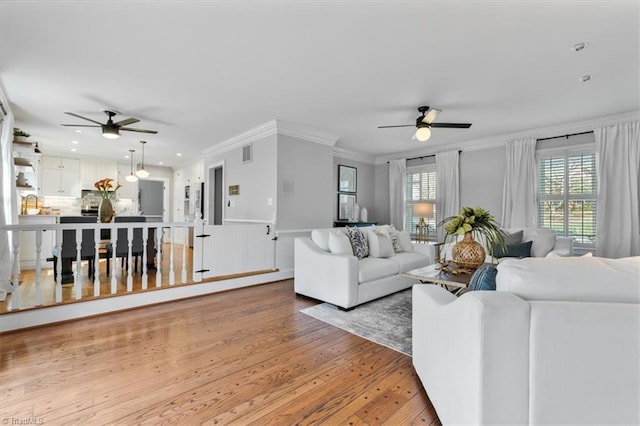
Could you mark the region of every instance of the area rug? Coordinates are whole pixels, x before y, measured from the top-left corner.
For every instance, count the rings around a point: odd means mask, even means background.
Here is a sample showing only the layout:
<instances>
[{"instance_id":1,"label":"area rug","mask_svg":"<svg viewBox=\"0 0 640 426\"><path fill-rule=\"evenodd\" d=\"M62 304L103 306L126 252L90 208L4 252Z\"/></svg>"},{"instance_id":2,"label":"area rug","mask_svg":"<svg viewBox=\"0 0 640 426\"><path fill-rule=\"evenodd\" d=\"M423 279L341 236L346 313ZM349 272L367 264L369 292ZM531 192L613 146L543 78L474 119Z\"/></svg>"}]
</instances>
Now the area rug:
<instances>
[{"instance_id":1,"label":"area rug","mask_svg":"<svg viewBox=\"0 0 640 426\"><path fill-rule=\"evenodd\" d=\"M303 309L300 312L346 331L410 356L412 352L412 295L411 288L403 291L360 305L349 311L344 311L328 303L324 303L311 307Z\"/></svg>"}]
</instances>

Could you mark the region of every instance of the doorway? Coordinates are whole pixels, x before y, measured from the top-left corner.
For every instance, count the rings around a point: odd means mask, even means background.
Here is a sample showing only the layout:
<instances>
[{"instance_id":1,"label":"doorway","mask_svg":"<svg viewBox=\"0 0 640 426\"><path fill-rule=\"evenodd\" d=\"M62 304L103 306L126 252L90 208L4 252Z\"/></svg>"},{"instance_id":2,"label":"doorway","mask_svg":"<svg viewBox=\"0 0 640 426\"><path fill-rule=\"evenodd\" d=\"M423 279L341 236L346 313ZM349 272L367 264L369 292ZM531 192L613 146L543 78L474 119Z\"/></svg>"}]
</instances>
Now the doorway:
<instances>
[{"instance_id":1,"label":"doorway","mask_svg":"<svg viewBox=\"0 0 640 426\"><path fill-rule=\"evenodd\" d=\"M208 217L208 224L213 225L222 225L223 221L223 194L224 182L223 165L217 164L208 169L208 199L210 200L207 207Z\"/></svg>"}]
</instances>

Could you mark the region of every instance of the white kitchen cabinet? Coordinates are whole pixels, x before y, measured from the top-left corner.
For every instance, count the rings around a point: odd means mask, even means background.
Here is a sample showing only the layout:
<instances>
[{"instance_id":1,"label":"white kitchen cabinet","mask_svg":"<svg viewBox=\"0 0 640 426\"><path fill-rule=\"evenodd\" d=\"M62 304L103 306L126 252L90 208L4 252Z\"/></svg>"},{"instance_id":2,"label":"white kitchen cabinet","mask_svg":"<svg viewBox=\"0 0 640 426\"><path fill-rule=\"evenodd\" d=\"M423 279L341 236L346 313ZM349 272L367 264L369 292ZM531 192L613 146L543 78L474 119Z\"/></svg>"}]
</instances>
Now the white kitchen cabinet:
<instances>
[{"instance_id":1,"label":"white kitchen cabinet","mask_svg":"<svg viewBox=\"0 0 640 426\"><path fill-rule=\"evenodd\" d=\"M81 187L79 171L79 160L59 157L52 157L44 156L42 163L42 171L41 194L45 196L56 196L81 197Z\"/></svg>"},{"instance_id":2,"label":"white kitchen cabinet","mask_svg":"<svg viewBox=\"0 0 640 426\"><path fill-rule=\"evenodd\" d=\"M80 175L82 183L82 189L89 190L96 190L94 183L105 178L110 178L114 180L114 185L118 177L118 169L115 161L96 159L88 159L82 159L80 163Z\"/></svg>"},{"instance_id":3,"label":"white kitchen cabinet","mask_svg":"<svg viewBox=\"0 0 640 426\"><path fill-rule=\"evenodd\" d=\"M130 173L130 164L118 163L118 170L116 184L118 183L123 186L117 191L117 195L118 199L131 199L137 202L138 200L138 181L133 182L129 182L125 179Z\"/></svg>"},{"instance_id":4,"label":"white kitchen cabinet","mask_svg":"<svg viewBox=\"0 0 640 426\"><path fill-rule=\"evenodd\" d=\"M32 231L20 231L20 241L19 258L21 270L35 269L36 257L36 245L35 240L36 232ZM55 242L55 232L51 230L42 231L42 241L40 257L41 261L41 266L43 269L52 267L52 263L48 263L44 260L52 256L52 252ZM56 216L34 215L31 216L19 216L18 223L21 225L37 225L56 224Z\"/></svg>"}]
</instances>

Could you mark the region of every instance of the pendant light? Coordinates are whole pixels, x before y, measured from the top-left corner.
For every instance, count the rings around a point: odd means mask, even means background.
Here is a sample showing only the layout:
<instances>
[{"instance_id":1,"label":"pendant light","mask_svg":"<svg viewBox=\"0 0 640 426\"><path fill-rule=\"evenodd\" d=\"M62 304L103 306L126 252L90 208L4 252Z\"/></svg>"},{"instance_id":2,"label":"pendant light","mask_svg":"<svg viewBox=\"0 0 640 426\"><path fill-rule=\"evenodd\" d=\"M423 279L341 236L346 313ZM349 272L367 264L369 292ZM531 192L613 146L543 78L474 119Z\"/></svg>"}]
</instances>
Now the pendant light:
<instances>
[{"instance_id":1,"label":"pendant light","mask_svg":"<svg viewBox=\"0 0 640 426\"><path fill-rule=\"evenodd\" d=\"M130 175L126 176L126 181L131 182L135 182L139 179L137 177L133 172L133 153L136 151L132 150L129 150L130 154L130 161L131 165L130 166Z\"/></svg>"},{"instance_id":2,"label":"pendant light","mask_svg":"<svg viewBox=\"0 0 640 426\"><path fill-rule=\"evenodd\" d=\"M149 172L145 170L144 165L144 147L146 143L146 141L139 141L142 145L142 156L141 167L140 169L136 171L136 175L141 178L145 178L149 176Z\"/></svg>"}]
</instances>

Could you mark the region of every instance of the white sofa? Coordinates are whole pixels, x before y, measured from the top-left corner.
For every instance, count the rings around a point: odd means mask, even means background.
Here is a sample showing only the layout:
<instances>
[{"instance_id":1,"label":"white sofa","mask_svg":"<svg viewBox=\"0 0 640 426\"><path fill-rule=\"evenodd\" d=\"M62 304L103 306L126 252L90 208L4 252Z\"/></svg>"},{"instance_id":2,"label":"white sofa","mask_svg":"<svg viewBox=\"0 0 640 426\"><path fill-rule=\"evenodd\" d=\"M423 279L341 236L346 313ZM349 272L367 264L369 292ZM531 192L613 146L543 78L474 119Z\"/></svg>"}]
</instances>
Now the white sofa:
<instances>
[{"instance_id":1,"label":"white sofa","mask_svg":"<svg viewBox=\"0 0 640 426\"><path fill-rule=\"evenodd\" d=\"M296 238L294 242L294 287L296 293L302 295L327 302L344 309L349 309L360 304L385 296L410 287L418 281L403 277L399 274L433 263L430 258L422 253L408 252L396 253L389 257L366 257L360 260L354 255L333 253L329 250L328 239L331 232L344 232L344 228L313 229L311 238L304 237ZM368 228L361 228L366 235Z\"/></svg>"},{"instance_id":2,"label":"white sofa","mask_svg":"<svg viewBox=\"0 0 640 426\"><path fill-rule=\"evenodd\" d=\"M414 285L413 290L413 364L443 424L640 424L640 257L624 259L580 258L569 258L506 260L498 266L497 291L481 291L469 292L458 298L438 287L430 285Z\"/></svg>"}]
</instances>

